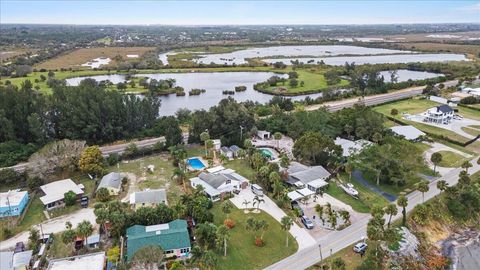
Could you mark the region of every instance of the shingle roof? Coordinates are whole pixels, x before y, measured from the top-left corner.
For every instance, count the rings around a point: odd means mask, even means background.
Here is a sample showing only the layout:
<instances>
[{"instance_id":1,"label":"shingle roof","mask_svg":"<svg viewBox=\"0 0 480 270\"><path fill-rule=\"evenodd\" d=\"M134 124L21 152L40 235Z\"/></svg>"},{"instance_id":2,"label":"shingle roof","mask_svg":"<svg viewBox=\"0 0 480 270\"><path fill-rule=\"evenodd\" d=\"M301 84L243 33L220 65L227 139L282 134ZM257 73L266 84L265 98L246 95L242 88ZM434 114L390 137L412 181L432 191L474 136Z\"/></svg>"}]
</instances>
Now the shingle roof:
<instances>
[{"instance_id":1,"label":"shingle roof","mask_svg":"<svg viewBox=\"0 0 480 270\"><path fill-rule=\"evenodd\" d=\"M145 246L152 245L159 245L164 251L191 247L187 224L188 223L184 220L177 219L168 223L149 226L135 225L127 229L127 257L129 261L137 250Z\"/></svg>"},{"instance_id":2,"label":"shingle roof","mask_svg":"<svg viewBox=\"0 0 480 270\"><path fill-rule=\"evenodd\" d=\"M99 185L98 186L97 190L100 188L105 187L105 188L109 187L117 189L120 189L122 181L121 182L122 179L120 174L115 172L111 172L103 177Z\"/></svg>"},{"instance_id":3,"label":"shingle roof","mask_svg":"<svg viewBox=\"0 0 480 270\"><path fill-rule=\"evenodd\" d=\"M443 112L441 113L445 113L452 112L453 110L450 106L446 105L439 105L441 106L437 106L437 110Z\"/></svg>"},{"instance_id":4,"label":"shingle roof","mask_svg":"<svg viewBox=\"0 0 480 270\"><path fill-rule=\"evenodd\" d=\"M234 152L235 152L241 149L241 148L236 145L232 145L231 147L230 145L230 150Z\"/></svg>"},{"instance_id":5,"label":"shingle roof","mask_svg":"<svg viewBox=\"0 0 480 270\"><path fill-rule=\"evenodd\" d=\"M294 178L300 181L305 184L318 179L324 179L329 178L330 174L326 169L321 166L316 166L312 167L308 167L308 169L289 174L289 176Z\"/></svg>"},{"instance_id":6,"label":"shingle roof","mask_svg":"<svg viewBox=\"0 0 480 270\"><path fill-rule=\"evenodd\" d=\"M166 193L165 189L158 189L154 190L149 190L132 193L130 196L130 204L147 203L162 203L167 201Z\"/></svg>"},{"instance_id":7,"label":"shingle roof","mask_svg":"<svg viewBox=\"0 0 480 270\"><path fill-rule=\"evenodd\" d=\"M210 174L203 172L198 175L198 176L200 179L207 183L211 186L215 188L217 188L219 187L228 180L224 175L220 174Z\"/></svg>"}]
</instances>

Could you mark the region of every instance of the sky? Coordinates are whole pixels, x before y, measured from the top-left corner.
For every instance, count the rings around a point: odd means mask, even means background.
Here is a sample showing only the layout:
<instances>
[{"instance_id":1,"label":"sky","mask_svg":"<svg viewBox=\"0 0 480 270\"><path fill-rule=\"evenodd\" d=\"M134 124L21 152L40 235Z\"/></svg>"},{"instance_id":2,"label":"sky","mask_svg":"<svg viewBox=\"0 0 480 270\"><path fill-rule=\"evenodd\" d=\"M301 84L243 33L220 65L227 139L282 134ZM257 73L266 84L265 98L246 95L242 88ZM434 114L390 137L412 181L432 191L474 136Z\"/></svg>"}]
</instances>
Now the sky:
<instances>
[{"instance_id":1,"label":"sky","mask_svg":"<svg viewBox=\"0 0 480 270\"><path fill-rule=\"evenodd\" d=\"M401 23L458 23L467 22L480 23L480 1L418 1L413 0L407 1L284 1L145 1L132 1L122 0L112 1L94 0L72 1L65 0L47 1L0 0L0 23L82 24L100 24L141 25L155 24L178 25L218 25L265 24L378 24Z\"/></svg>"}]
</instances>

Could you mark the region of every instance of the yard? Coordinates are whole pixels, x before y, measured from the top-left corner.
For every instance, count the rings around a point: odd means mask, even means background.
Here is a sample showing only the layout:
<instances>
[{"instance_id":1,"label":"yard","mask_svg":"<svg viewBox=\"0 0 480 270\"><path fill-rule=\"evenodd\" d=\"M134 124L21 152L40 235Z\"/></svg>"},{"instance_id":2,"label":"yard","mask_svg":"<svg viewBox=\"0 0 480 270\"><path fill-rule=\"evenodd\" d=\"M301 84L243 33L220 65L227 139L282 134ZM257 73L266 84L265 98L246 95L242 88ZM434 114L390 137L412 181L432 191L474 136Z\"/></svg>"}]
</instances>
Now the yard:
<instances>
[{"instance_id":1,"label":"yard","mask_svg":"<svg viewBox=\"0 0 480 270\"><path fill-rule=\"evenodd\" d=\"M341 258L345 263L345 267L344 270L353 270L358 268L361 264L364 259L362 258L360 254L356 253L353 250L353 246L355 245L351 245L337 252L330 257L326 258L322 263L318 262L314 265L306 269L311 270L317 270L321 269L321 265L326 265L331 267L332 262L337 258Z\"/></svg>"},{"instance_id":2,"label":"yard","mask_svg":"<svg viewBox=\"0 0 480 270\"><path fill-rule=\"evenodd\" d=\"M235 226L231 231L230 239L228 243L227 257L218 254L218 262L215 269L262 269L294 253L299 248L293 237L289 234L289 248L286 247L286 232L282 230L279 222L269 215L263 212L256 214L252 213L246 214L241 210L234 207L228 217L235 221ZM265 232L264 237L265 246L257 248L254 244L254 233L245 229L246 219L250 216L265 220L269 225L269 229ZM227 217L221 210L221 204L217 203L211 210L214 215L214 222L217 226L223 224L223 220Z\"/></svg>"},{"instance_id":3,"label":"yard","mask_svg":"<svg viewBox=\"0 0 480 270\"><path fill-rule=\"evenodd\" d=\"M442 160L438 165L438 166L443 167L448 167L450 168L459 167L461 166L463 162L467 160L466 158L456 153L449 151L439 151L438 154L439 152L442 156Z\"/></svg>"},{"instance_id":4,"label":"yard","mask_svg":"<svg viewBox=\"0 0 480 270\"><path fill-rule=\"evenodd\" d=\"M480 111L471 108L463 107L464 106L460 107L461 106L457 107L458 111L458 114L464 117L465 118L467 118L480 121Z\"/></svg>"},{"instance_id":5,"label":"yard","mask_svg":"<svg viewBox=\"0 0 480 270\"><path fill-rule=\"evenodd\" d=\"M246 159L237 159L229 161L225 164L222 165L227 168L233 169L239 174L251 181L254 181L255 177L255 171L251 168Z\"/></svg>"}]
</instances>

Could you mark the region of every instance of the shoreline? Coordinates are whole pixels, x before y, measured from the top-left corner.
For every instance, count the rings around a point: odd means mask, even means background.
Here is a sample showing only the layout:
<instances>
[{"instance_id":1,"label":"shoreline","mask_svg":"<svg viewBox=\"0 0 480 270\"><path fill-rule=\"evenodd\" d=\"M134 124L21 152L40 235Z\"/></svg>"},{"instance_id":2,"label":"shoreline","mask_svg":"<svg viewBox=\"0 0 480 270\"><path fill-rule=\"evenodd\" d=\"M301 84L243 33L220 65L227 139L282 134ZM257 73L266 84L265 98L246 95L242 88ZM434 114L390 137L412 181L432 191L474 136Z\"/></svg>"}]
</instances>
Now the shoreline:
<instances>
[{"instance_id":1,"label":"shoreline","mask_svg":"<svg viewBox=\"0 0 480 270\"><path fill-rule=\"evenodd\" d=\"M448 257L451 261L451 264L448 269L455 270L480 269L480 231L473 228L469 228L459 232L454 232L447 238L441 242L442 251L443 255Z\"/></svg>"}]
</instances>

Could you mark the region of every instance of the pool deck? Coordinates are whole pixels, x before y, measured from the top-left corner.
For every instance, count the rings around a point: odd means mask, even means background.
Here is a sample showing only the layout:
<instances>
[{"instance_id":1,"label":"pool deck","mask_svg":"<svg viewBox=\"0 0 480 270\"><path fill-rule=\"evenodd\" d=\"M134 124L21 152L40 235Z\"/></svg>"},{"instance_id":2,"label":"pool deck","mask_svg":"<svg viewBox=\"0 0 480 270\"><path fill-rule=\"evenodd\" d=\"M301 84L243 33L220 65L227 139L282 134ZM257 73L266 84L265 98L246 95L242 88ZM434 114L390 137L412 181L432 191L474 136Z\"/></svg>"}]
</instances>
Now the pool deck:
<instances>
[{"instance_id":1,"label":"pool deck","mask_svg":"<svg viewBox=\"0 0 480 270\"><path fill-rule=\"evenodd\" d=\"M190 171L201 171L207 169L209 167L207 162L201 157L191 157L186 159L187 169ZM196 159L200 161L202 163L204 167L200 169L196 169L191 166L188 161L192 159Z\"/></svg>"}]
</instances>

